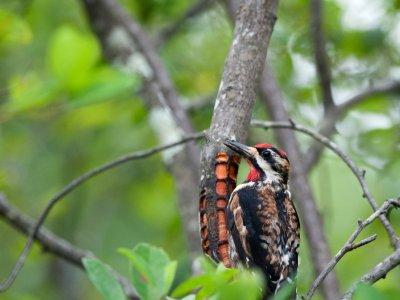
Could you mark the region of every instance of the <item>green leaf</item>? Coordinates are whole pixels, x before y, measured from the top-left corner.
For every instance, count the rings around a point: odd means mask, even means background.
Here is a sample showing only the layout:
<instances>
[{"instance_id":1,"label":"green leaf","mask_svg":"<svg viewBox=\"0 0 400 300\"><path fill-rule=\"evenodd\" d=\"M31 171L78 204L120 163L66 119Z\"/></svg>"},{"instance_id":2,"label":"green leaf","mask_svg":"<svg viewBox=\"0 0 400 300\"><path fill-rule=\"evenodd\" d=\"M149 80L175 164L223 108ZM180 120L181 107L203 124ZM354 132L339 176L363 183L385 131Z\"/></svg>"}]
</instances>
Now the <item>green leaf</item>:
<instances>
[{"instance_id":1,"label":"green leaf","mask_svg":"<svg viewBox=\"0 0 400 300\"><path fill-rule=\"evenodd\" d=\"M294 285L290 285L288 284L281 288L277 294L273 296L271 300L286 300L292 298L290 297L294 291L294 289L297 287Z\"/></svg>"},{"instance_id":2,"label":"green leaf","mask_svg":"<svg viewBox=\"0 0 400 300\"><path fill-rule=\"evenodd\" d=\"M159 299L167 294L172 284L175 274L177 265L176 261L170 261L170 259L164 250L147 244L141 243L136 246L133 250L129 249L119 249L119 252L127 257L130 261L132 265L131 271L133 283L142 299L146 300L149 299Z\"/></svg>"},{"instance_id":3,"label":"green leaf","mask_svg":"<svg viewBox=\"0 0 400 300\"><path fill-rule=\"evenodd\" d=\"M218 291L217 299L223 300L224 299L237 299L256 300L260 298L261 293L261 289L263 285L263 279L262 275L257 272L252 272L241 270L238 275L231 283L221 286Z\"/></svg>"},{"instance_id":4,"label":"green leaf","mask_svg":"<svg viewBox=\"0 0 400 300\"><path fill-rule=\"evenodd\" d=\"M180 299L182 300L195 300L196 296L192 294L188 295L183 298Z\"/></svg>"},{"instance_id":5,"label":"green leaf","mask_svg":"<svg viewBox=\"0 0 400 300\"><path fill-rule=\"evenodd\" d=\"M201 275L193 278L190 278L182 283L173 291L172 296L175 297L181 297L187 295L200 288L196 296L196 299L201 299L208 298L214 294L224 286L228 284L234 277L239 271L238 269L226 269L222 264L218 266L217 270L214 268L210 270L210 272Z\"/></svg>"},{"instance_id":6,"label":"green leaf","mask_svg":"<svg viewBox=\"0 0 400 300\"><path fill-rule=\"evenodd\" d=\"M181 297L190 293L196 289L203 286L203 285L207 284L207 281L212 282L213 275L209 274L204 274L196 277L190 278L180 284L172 293L172 297Z\"/></svg>"},{"instance_id":7,"label":"green leaf","mask_svg":"<svg viewBox=\"0 0 400 300\"><path fill-rule=\"evenodd\" d=\"M63 25L54 32L48 51L49 65L52 74L66 87L73 91L76 91L85 86L91 77L91 69L96 65L100 58L100 48L95 38L91 35L80 31L69 25Z\"/></svg>"},{"instance_id":8,"label":"green leaf","mask_svg":"<svg viewBox=\"0 0 400 300\"><path fill-rule=\"evenodd\" d=\"M198 258L199 263L204 273L208 273L215 272L216 270L217 265L210 259L205 256L202 256Z\"/></svg>"},{"instance_id":9,"label":"green leaf","mask_svg":"<svg viewBox=\"0 0 400 300\"><path fill-rule=\"evenodd\" d=\"M33 35L28 23L22 18L6 10L0 9L0 44L8 46L9 45L27 44L31 43Z\"/></svg>"},{"instance_id":10,"label":"green leaf","mask_svg":"<svg viewBox=\"0 0 400 300\"><path fill-rule=\"evenodd\" d=\"M71 109L94 104L105 101L114 100L121 97L121 95L129 96L137 84L138 80L132 75L127 75L117 71L109 67L103 66L92 69L90 77L86 83L86 85L73 95L67 106Z\"/></svg>"},{"instance_id":11,"label":"green leaf","mask_svg":"<svg viewBox=\"0 0 400 300\"><path fill-rule=\"evenodd\" d=\"M87 258L83 258L82 261L90 280L94 285L99 292L103 295L104 299L109 300L125 300L126 298L120 285L105 265L100 261L96 259Z\"/></svg>"},{"instance_id":12,"label":"green leaf","mask_svg":"<svg viewBox=\"0 0 400 300\"><path fill-rule=\"evenodd\" d=\"M163 295L166 295L170 289L174 280L177 267L177 262L175 261L171 261L164 269L165 273L164 277L164 283L163 292L162 290Z\"/></svg>"}]
</instances>

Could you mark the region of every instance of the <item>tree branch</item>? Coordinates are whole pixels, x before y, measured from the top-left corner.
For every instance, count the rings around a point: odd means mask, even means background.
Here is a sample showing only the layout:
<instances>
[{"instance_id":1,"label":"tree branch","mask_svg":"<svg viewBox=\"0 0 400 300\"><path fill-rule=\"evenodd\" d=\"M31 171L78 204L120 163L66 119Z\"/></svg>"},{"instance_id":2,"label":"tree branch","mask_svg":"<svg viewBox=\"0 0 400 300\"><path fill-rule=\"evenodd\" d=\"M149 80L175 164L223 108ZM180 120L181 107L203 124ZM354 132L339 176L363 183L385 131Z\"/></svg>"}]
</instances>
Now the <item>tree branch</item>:
<instances>
[{"instance_id":1,"label":"tree branch","mask_svg":"<svg viewBox=\"0 0 400 300\"><path fill-rule=\"evenodd\" d=\"M4 292L10 287L23 266L30 251L34 240L40 228L55 205L57 203L68 194L85 182L93 177L106 171L129 161L148 157L159 152L182 144L191 141L198 139L204 136L204 133L197 133L172 143L165 145L156 147L148 150L130 153L130 154L120 157L110 162L104 164L74 179L68 184L57 194L50 200L40 215L32 230L29 234L29 237L23 251L6 281L0 285L0 292Z\"/></svg>"},{"instance_id":2,"label":"tree branch","mask_svg":"<svg viewBox=\"0 0 400 300\"><path fill-rule=\"evenodd\" d=\"M400 93L400 81L388 81L388 82L380 85L374 86L372 86L368 88L362 92L354 96L338 106L339 113L342 114L349 110L352 107L372 97L383 94L392 93Z\"/></svg>"},{"instance_id":3,"label":"tree branch","mask_svg":"<svg viewBox=\"0 0 400 300\"><path fill-rule=\"evenodd\" d=\"M400 200L389 199L384 202L384 204L369 217L363 222L359 221L358 227L349 238L342 248L338 252L331 260L327 265L323 271L317 277L313 283L308 293L303 299L311 299L312 296L317 288L325 278L329 274L344 255L353 250L369 243L376 239L377 235L376 234L368 238L363 240L358 243L354 243L355 239L356 239L363 229L371 223L382 214L386 214L391 207L400 207Z\"/></svg>"},{"instance_id":4,"label":"tree branch","mask_svg":"<svg viewBox=\"0 0 400 300\"><path fill-rule=\"evenodd\" d=\"M329 138L331 137L335 130L335 125L339 118L345 114L349 110L356 105L374 96L390 93L400 93L400 81L389 81L381 85L373 86L354 96L339 105L331 107L328 114L325 114L324 118L320 127L319 133ZM323 146L318 142L313 142L307 151L307 155L305 159L305 166L308 173L314 167L318 161L321 155L323 150Z\"/></svg>"},{"instance_id":5,"label":"tree branch","mask_svg":"<svg viewBox=\"0 0 400 300\"><path fill-rule=\"evenodd\" d=\"M368 202L375 212L379 207L369 191L367 184L365 180L365 171L361 171L351 159L338 146L328 139L317 132L303 126L296 124L292 121L288 122L265 122L254 120L256 121L252 121L252 125L259 127L266 128L284 128L302 132L308 135L324 145L330 149L342 159L351 170L358 180L362 189L363 193L363 197L367 199ZM396 249L400 248L400 240L387 218L383 215L379 215L378 217L386 230L388 234L391 241L392 246Z\"/></svg>"},{"instance_id":6,"label":"tree branch","mask_svg":"<svg viewBox=\"0 0 400 300\"><path fill-rule=\"evenodd\" d=\"M286 130L276 130L275 134L278 142L287 152L292 161L291 184L291 190L293 194L294 201L299 205L300 210L301 222L304 226L307 239L311 249L311 253L315 254L312 260L315 275L320 273L329 260L331 255L329 249L328 243L325 236L323 228L323 223L315 203L314 197L312 193L310 185L304 171L302 155L299 145L293 132ZM267 106L267 112L273 121L279 121L288 120L289 116L284 104L284 100L280 89L268 65L269 64L265 64L260 83L260 93L261 101ZM321 290L326 300L335 300L339 298L339 286L336 274L333 272L323 283ZM234 24L235 20L235 15L238 5L238 1L232 0L224 0L227 12Z\"/></svg>"},{"instance_id":7,"label":"tree branch","mask_svg":"<svg viewBox=\"0 0 400 300\"><path fill-rule=\"evenodd\" d=\"M335 106L333 99L331 87L331 71L329 66L329 62L325 47L325 41L323 31L323 0L310 0L310 16L311 22L310 26L311 32L311 36L313 44L316 67L317 72L322 95L323 103L325 114L329 111L330 107Z\"/></svg>"},{"instance_id":8,"label":"tree branch","mask_svg":"<svg viewBox=\"0 0 400 300\"><path fill-rule=\"evenodd\" d=\"M229 266L228 244L226 230L225 210L221 202L225 205L236 182L237 171L234 166L230 169L231 161L235 155L220 143L221 139L228 137L234 137L239 141L244 141L247 135L248 129L255 100L256 87L264 65L268 44L276 19L277 0L244 0L238 12L233 39L225 64L222 79L215 104L213 116L205 145L203 149L201 162L200 203L200 221L202 236L203 251L216 261L223 261L224 265ZM216 159L219 152L225 156L223 165L227 168L223 173L227 175L217 183L224 187L216 192L217 180L215 169L217 165ZM216 207L218 198L220 208ZM237 166L237 159L233 165Z\"/></svg>"},{"instance_id":9,"label":"tree branch","mask_svg":"<svg viewBox=\"0 0 400 300\"><path fill-rule=\"evenodd\" d=\"M95 257L90 251L78 248L67 241L58 237L51 232L44 228L40 228L35 236L35 240L41 244L45 251L49 252L82 269L83 269L82 259L86 257L94 258ZM28 236L34 229L36 222L25 215L9 203L4 195L0 193L0 216L13 227ZM125 294L131 299L139 299L137 292L131 284L130 281L109 267L115 278L122 286Z\"/></svg>"},{"instance_id":10,"label":"tree branch","mask_svg":"<svg viewBox=\"0 0 400 300\"><path fill-rule=\"evenodd\" d=\"M184 12L184 14L177 19L175 21L173 24L171 24L162 30L161 31L158 36L157 43L157 48L172 36L176 34L181 28L184 23L189 19L201 13L213 3L216 1L214 0L198 0Z\"/></svg>"}]
</instances>

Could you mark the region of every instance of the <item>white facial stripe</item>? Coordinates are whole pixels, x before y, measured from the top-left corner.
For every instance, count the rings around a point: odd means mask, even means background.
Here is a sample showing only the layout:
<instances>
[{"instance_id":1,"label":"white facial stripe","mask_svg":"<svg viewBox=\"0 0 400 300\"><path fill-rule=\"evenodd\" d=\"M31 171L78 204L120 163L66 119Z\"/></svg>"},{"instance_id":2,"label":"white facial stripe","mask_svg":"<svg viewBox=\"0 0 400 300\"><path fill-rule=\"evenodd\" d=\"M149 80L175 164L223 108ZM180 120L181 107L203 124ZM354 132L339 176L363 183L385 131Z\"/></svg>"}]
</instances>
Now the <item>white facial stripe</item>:
<instances>
[{"instance_id":1,"label":"white facial stripe","mask_svg":"<svg viewBox=\"0 0 400 300\"><path fill-rule=\"evenodd\" d=\"M267 173L267 174L272 175L274 176L278 174L278 173L274 171L271 167L261 156L257 154L256 157L256 161L259 167Z\"/></svg>"},{"instance_id":2,"label":"white facial stripe","mask_svg":"<svg viewBox=\"0 0 400 300\"><path fill-rule=\"evenodd\" d=\"M258 152L255 154L256 160L256 161L259 166L266 174L271 176L275 176L279 175L279 173L273 170L268 162L265 161ZM269 149L269 150L266 151L270 151L271 155L278 165L285 165L286 163L285 159L283 158L278 154L274 151Z\"/></svg>"}]
</instances>

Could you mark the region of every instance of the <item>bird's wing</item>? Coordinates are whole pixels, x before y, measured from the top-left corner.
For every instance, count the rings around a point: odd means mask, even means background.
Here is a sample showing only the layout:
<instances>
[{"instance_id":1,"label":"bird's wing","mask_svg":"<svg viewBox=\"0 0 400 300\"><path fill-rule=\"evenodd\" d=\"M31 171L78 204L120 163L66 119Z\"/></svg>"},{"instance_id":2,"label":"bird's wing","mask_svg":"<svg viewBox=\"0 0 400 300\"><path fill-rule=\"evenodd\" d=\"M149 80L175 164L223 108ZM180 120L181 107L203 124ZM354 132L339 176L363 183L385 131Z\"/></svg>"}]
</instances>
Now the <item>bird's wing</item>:
<instances>
[{"instance_id":1,"label":"bird's wing","mask_svg":"<svg viewBox=\"0 0 400 300\"><path fill-rule=\"evenodd\" d=\"M227 223L230 234L230 238L231 256L234 260L239 260L243 262L248 262L251 258L251 249L250 251L248 236L249 238L249 231L253 230L248 226L250 220L246 219L246 214L245 214L241 205L238 193L234 192L231 196L229 203L227 207Z\"/></svg>"},{"instance_id":2,"label":"bird's wing","mask_svg":"<svg viewBox=\"0 0 400 300\"><path fill-rule=\"evenodd\" d=\"M288 228L290 229L287 233L287 244L289 248L291 253L288 264L289 277L293 279L296 275L298 264L298 257L300 241L300 224L298 216L295 208L290 198L290 193L286 193L284 204L286 211L288 223Z\"/></svg>"}]
</instances>

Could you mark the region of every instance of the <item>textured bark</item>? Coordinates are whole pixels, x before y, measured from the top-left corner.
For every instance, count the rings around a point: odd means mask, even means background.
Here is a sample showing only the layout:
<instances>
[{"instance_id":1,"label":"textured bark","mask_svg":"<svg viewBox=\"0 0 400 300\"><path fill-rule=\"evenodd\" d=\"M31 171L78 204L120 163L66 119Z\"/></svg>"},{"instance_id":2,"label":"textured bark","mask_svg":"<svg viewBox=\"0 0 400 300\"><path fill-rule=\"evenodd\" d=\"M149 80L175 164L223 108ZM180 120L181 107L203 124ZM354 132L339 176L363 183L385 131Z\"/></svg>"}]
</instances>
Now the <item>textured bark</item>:
<instances>
[{"instance_id":1,"label":"textured bark","mask_svg":"<svg viewBox=\"0 0 400 300\"><path fill-rule=\"evenodd\" d=\"M201 167L201 204L204 203L207 218L199 220L202 226L203 251L208 247L210 257L216 261L221 260L219 237L221 230L227 230L223 226L225 222L224 212L218 214L217 203L218 194L216 190L217 180L215 170L217 164L216 159L219 153L228 153L229 160L234 154L221 144L221 140L228 137L242 142L246 139L255 99L256 87L264 65L268 44L276 18L277 1L244 0L239 10L233 39L226 62L219 90L217 96L210 128L202 154ZM229 191L224 193L226 202L230 194ZM225 171L229 173L229 169Z\"/></svg>"},{"instance_id":2,"label":"textured bark","mask_svg":"<svg viewBox=\"0 0 400 300\"><path fill-rule=\"evenodd\" d=\"M180 136L194 132L192 126L184 108L180 105L178 94L153 44L135 21L127 15L115 0L81 0L89 18L90 25L98 37L105 55L110 62L126 67L129 59L135 55L141 55L147 64L149 72L142 74L145 82L144 92L150 108L150 114L163 112L163 116L170 125L168 133L164 130L169 126L159 120L154 128L158 133L161 143L165 143L167 138L169 142L173 136ZM198 189L200 148L195 143L189 143L174 153L166 163L174 177L178 196L178 203L183 220L184 229L190 252L192 256L196 255L200 250L198 239L193 237L199 237L197 218L197 213L195 209L197 201L195 194Z\"/></svg>"}]
</instances>

